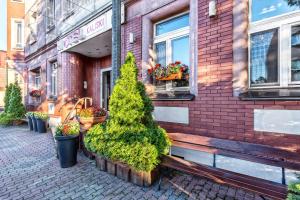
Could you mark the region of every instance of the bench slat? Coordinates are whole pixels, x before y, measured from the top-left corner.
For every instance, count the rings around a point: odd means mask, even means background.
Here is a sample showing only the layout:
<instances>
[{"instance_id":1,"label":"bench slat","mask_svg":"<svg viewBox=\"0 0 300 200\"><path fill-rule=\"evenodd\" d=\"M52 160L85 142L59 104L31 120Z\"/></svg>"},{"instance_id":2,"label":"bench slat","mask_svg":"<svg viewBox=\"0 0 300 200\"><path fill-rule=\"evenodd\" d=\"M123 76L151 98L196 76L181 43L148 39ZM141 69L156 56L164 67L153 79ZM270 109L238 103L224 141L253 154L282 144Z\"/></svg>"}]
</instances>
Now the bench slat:
<instances>
[{"instance_id":1,"label":"bench slat","mask_svg":"<svg viewBox=\"0 0 300 200\"><path fill-rule=\"evenodd\" d=\"M189 134L179 133L167 133L173 142L174 146L178 145L180 147L213 153L219 154L250 161L271 165L296 170L300 170L300 157L298 153L271 147L265 145L253 144L245 142L232 141L228 140L213 138L201 136Z\"/></svg>"},{"instance_id":2,"label":"bench slat","mask_svg":"<svg viewBox=\"0 0 300 200\"><path fill-rule=\"evenodd\" d=\"M178 158L170 156L163 156L161 164L163 166L178 170L183 172L197 176L205 177L214 181L221 184L225 184L257 193L270 197L274 199L285 199L287 194L287 190L286 186L280 184L265 180L229 171L198 164Z\"/></svg>"}]
</instances>

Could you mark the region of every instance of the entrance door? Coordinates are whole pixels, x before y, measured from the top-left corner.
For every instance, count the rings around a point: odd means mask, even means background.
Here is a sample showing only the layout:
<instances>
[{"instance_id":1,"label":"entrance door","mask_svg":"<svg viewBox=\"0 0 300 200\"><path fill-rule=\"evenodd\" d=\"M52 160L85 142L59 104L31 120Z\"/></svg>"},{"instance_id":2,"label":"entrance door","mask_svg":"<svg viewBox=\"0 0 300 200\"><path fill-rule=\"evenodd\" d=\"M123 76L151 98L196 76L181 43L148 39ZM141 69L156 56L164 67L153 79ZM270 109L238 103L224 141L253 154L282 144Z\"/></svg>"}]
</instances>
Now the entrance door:
<instances>
[{"instance_id":1,"label":"entrance door","mask_svg":"<svg viewBox=\"0 0 300 200\"><path fill-rule=\"evenodd\" d=\"M109 110L109 101L111 94L111 71L110 69L108 70L102 71L102 87L101 85L102 92L101 97L102 95L102 108L106 108L104 109Z\"/></svg>"}]
</instances>

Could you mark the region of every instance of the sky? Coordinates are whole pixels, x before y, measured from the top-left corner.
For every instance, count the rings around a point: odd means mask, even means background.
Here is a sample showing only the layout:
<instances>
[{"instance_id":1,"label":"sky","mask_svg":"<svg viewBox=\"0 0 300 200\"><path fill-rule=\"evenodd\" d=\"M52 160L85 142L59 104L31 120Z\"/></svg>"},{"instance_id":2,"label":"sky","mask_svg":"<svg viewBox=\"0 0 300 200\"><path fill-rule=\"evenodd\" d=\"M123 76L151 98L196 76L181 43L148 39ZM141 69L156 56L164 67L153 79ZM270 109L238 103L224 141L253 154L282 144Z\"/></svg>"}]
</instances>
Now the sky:
<instances>
[{"instance_id":1,"label":"sky","mask_svg":"<svg viewBox=\"0 0 300 200\"><path fill-rule=\"evenodd\" d=\"M7 38L6 33L7 33L6 28L6 0L0 0L0 50L6 50L6 36Z\"/></svg>"}]
</instances>

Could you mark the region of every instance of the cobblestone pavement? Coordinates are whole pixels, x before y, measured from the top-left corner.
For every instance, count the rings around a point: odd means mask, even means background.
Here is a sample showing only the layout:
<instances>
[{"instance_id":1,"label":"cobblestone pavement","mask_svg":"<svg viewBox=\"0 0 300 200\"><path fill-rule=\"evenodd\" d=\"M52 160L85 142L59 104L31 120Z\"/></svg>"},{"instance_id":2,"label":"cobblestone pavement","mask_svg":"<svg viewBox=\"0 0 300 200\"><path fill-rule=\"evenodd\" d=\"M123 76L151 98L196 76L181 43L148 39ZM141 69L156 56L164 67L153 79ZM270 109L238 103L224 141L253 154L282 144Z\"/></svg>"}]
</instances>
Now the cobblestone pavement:
<instances>
[{"instance_id":1,"label":"cobblestone pavement","mask_svg":"<svg viewBox=\"0 0 300 200\"><path fill-rule=\"evenodd\" d=\"M78 164L73 167L64 169L60 168L57 160L55 154L53 138L51 134L40 134L27 131L27 127L18 127L0 128L0 200L13 199L101 199L168 199L215 199L219 200L224 199L233 199L258 200L262 198L257 195L214 183L205 179L201 179L175 172L168 178L163 178L163 185L162 190L158 191L157 183L148 188L142 188L121 180L97 169L94 161L90 160L80 153L78 156Z\"/></svg>"}]
</instances>

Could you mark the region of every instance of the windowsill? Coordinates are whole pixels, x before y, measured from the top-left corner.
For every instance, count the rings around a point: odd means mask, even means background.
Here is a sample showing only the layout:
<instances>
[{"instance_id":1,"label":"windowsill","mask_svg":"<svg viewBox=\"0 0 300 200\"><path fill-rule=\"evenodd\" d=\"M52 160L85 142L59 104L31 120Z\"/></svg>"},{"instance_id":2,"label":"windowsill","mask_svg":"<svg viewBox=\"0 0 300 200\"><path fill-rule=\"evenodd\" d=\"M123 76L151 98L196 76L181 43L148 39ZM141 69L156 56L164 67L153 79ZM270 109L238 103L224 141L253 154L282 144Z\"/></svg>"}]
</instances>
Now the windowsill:
<instances>
[{"instance_id":1,"label":"windowsill","mask_svg":"<svg viewBox=\"0 0 300 200\"><path fill-rule=\"evenodd\" d=\"M75 12L74 10L70 10L72 11L68 11L64 14L64 18L63 21L67 20L68 18L72 16Z\"/></svg>"},{"instance_id":2,"label":"windowsill","mask_svg":"<svg viewBox=\"0 0 300 200\"><path fill-rule=\"evenodd\" d=\"M53 29L54 31L55 25L53 25L49 26L51 25L47 26L47 30L46 33L48 33L52 31Z\"/></svg>"},{"instance_id":3,"label":"windowsill","mask_svg":"<svg viewBox=\"0 0 300 200\"><path fill-rule=\"evenodd\" d=\"M47 101L52 102L56 102L57 100L57 96L49 96L47 99Z\"/></svg>"},{"instance_id":4,"label":"windowsill","mask_svg":"<svg viewBox=\"0 0 300 200\"><path fill-rule=\"evenodd\" d=\"M190 101L194 100L195 96L189 92L185 92L179 91L181 92L172 91L174 92L169 92L159 93L157 92L151 95L150 94L150 98L154 101Z\"/></svg>"},{"instance_id":5,"label":"windowsill","mask_svg":"<svg viewBox=\"0 0 300 200\"><path fill-rule=\"evenodd\" d=\"M31 45L35 44L37 41L36 39L32 40L28 43Z\"/></svg>"},{"instance_id":6,"label":"windowsill","mask_svg":"<svg viewBox=\"0 0 300 200\"><path fill-rule=\"evenodd\" d=\"M272 100L292 101L299 101L300 99L300 88L285 88L283 89L259 89L254 90L252 89L240 94L239 96L240 100L246 101L259 100L263 101Z\"/></svg>"},{"instance_id":7,"label":"windowsill","mask_svg":"<svg viewBox=\"0 0 300 200\"><path fill-rule=\"evenodd\" d=\"M22 47L13 47L13 50L18 51L24 51L24 48Z\"/></svg>"}]
</instances>

